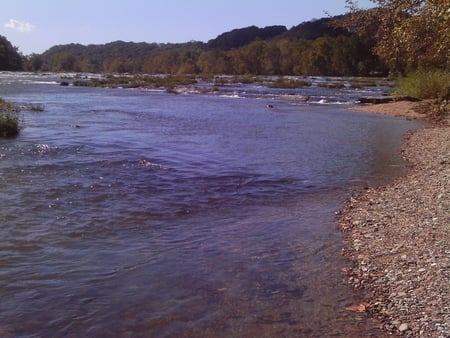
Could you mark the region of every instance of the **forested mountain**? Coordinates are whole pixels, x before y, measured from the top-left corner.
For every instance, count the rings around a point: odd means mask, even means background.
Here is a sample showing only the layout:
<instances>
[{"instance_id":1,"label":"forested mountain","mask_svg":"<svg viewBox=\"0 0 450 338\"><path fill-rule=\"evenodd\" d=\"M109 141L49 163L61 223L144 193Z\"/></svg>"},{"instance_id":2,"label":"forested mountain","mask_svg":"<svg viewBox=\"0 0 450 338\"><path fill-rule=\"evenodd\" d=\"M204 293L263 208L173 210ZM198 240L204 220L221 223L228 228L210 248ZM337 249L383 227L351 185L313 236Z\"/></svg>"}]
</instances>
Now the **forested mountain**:
<instances>
[{"instance_id":1,"label":"forested mountain","mask_svg":"<svg viewBox=\"0 0 450 338\"><path fill-rule=\"evenodd\" d=\"M336 37L341 36L339 35L349 36L351 35L349 31L343 28L336 27L332 24L337 20L341 19L345 16L338 16L333 18L325 18L304 22L298 25L293 27L288 31L284 34L284 38L295 39L314 40L323 36Z\"/></svg>"},{"instance_id":2,"label":"forested mountain","mask_svg":"<svg viewBox=\"0 0 450 338\"><path fill-rule=\"evenodd\" d=\"M139 43L118 41L100 45L85 45L74 44L55 46L40 55L33 54L27 58L26 66L27 70L123 73L156 73L212 75L217 74L286 75L359 75L383 74L387 71L383 63L372 52L375 41L367 36L359 36L332 25L334 18L325 18L303 23L288 30L285 26L271 26L260 28L253 26L237 29L221 34L207 43L194 41L182 44Z\"/></svg>"},{"instance_id":3,"label":"forested mountain","mask_svg":"<svg viewBox=\"0 0 450 338\"><path fill-rule=\"evenodd\" d=\"M331 24L335 18L325 18L299 24L289 29L279 25L260 28L253 26L237 29L223 33L207 42L192 41L185 43L141 43L118 41L102 44L91 45L71 44L54 46L43 53L21 56L5 37L0 36L0 70L54 71L120 73L136 73L201 74L207 76L215 74L288 75L358 75L385 74L387 69L382 61L372 52L375 41L368 35L357 35Z\"/></svg>"},{"instance_id":4,"label":"forested mountain","mask_svg":"<svg viewBox=\"0 0 450 338\"><path fill-rule=\"evenodd\" d=\"M70 71L74 72L190 74L208 76L215 74L284 75L324 75L337 76L348 75L365 76L370 75L403 74L419 69L448 69L450 64L448 56L448 6L445 1L418 1L408 0L409 5L405 7L403 0L372 1L380 6L367 10L359 10L355 1L346 0L354 10L343 16L323 18L302 23L288 30L283 26L270 26L262 28L251 26L223 33L206 43L195 41L179 44L140 43L117 41L101 45L88 45L72 44L55 46L43 53L21 57L16 50L5 38L0 36L0 69L21 69L35 71Z\"/></svg>"},{"instance_id":5,"label":"forested mountain","mask_svg":"<svg viewBox=\"0 0 450 338\"><path fill-rule=\"evenodd\" d=\"M12 46L12 45L5 37L0 35L0 71L9 70L20 70L23 68L22 57L18 52L16 48Z\"/></svg>"},{"instance_id":6,"label":"forested mountain","mask_svg":"<svg viewBox=\"0 0 450 338\"><path fill-rule=\"evenodd\" d=\"M259 28L255 26L251 26L246 28L236 29L229 32L226 32L220 35L216 38L208 41L207 46L214 49L220 49L227 50L235 48L239 48L244 46L258 39L262 40L266 40L271 39L284 33L288 30L285 26L268 26L263 28Z\"/></svg>"},{"instance_id":7,"label":"forested mountain","mask_svg":"<svg viewBox=\"0 0 450 338\"><path fill-rule=\"evenodd\" d=\"M180 44L163 44L139 42L141 43L118 41L107 43L108 44L86 45L77 44L59 45L55 46L40 55L33 55L31 59L39 58L42 64L38 68L33 70L70 71L99 72L141 72L143 60L154 57L157 54L165 51L178 49L183 50L195 49L204 47L204 43L200 42L192 42Z\"/></svg>"},{"instance_id":8,"label":"forested mountain","mask_svg":"<svg viewBox=\"0 0 450 338\"><path fill-rule=\"evenodd\" d=\"M189 48L197 48L205 45L201 42L192 42L181 44L163 44L139 42L141 43L119 41L115 41L106 44L96 45L94 44L85 46L85 45L78 44L58 45L51 48L42 54L43 59L50 57L55 54L58 54L62 52L69 53L74 56L82 58L106 58L113 57L115 58L120 57L131 58L136 56L145 57L151 55L156 50L170 49L174 47Z\"/></svg>"}]
</instances>

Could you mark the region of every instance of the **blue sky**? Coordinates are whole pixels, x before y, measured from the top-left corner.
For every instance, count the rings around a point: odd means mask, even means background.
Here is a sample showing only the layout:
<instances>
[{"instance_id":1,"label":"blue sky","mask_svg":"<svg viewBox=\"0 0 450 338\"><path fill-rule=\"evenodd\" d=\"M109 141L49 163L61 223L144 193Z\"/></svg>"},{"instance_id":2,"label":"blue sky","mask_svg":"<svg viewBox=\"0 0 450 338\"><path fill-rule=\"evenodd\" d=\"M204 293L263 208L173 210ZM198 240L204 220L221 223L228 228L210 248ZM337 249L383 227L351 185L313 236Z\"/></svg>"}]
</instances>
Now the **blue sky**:
<instances>
[{"instance_id":1,"label":"blue sky","mask_svg":"<svg viewBox=\"0 0 450 338\"><path fill-rule=\"evenodd\" d=\"M289 28L305 21L330 15L343 14L347 11L344 0L125 0L0 0L0 35L6 36L23 54L40 53L55 45L68 43L101 44L117 40L141 42L186 42L192 40L207 41L226 31L253 25L261 27L272 25L283 25ZM370 0L359 0L360 6L366 8L371 5Z\"/></svg>"}]
</instances>

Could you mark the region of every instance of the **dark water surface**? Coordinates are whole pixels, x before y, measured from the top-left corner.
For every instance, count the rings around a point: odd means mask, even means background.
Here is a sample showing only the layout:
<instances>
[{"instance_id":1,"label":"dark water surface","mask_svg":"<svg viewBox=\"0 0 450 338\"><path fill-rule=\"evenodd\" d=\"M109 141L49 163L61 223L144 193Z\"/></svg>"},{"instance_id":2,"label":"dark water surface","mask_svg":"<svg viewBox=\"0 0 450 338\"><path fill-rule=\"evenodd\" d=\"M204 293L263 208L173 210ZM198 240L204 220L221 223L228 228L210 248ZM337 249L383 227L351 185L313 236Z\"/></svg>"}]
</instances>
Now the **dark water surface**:
<instances>
[{"instance_id":1,"label":"dark water surface","mask_svg":"<svg viewBox=\"0 0 450 338\"><path fill-rule=\"evenodd\" d=\"M381 336L375 324L363 315L346 311L345 307L361 301L360 297L344 284L341 269L347 262L341 257L342 235L337 229L335 213L353 188L384 183L401 172L402 164L398 151L405 131L418 127L418 123L389 117L345 111L346 105L325 105L278 101L263 95L244 98L238 95L176 95L153 91L59 87L54 76L1 73L0 78L0 97L19 103L43 103L45 112L23 112L25 127L17 139L0 139L0 336L27 337L89 336L94 337L324 337ZM328 90L329 97L344 98L356 94L354 89Z\"/></svg>"}]
</instances>

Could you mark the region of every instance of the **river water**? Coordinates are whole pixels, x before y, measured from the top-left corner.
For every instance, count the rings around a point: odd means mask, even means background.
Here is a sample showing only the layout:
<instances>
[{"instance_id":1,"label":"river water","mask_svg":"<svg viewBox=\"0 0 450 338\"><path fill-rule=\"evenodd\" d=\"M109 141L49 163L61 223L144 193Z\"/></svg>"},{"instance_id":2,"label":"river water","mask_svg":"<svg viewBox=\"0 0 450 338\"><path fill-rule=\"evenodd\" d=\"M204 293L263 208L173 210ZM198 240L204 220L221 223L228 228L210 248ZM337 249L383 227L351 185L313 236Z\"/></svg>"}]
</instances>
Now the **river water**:
<instances>
[{"instance_id":1,"label":"river water","mask_svg":"<svg viewBox=\"0 0 450 338\"><path fill-rule=\"evenodd\" d=\"M344 238L337 228L335 213L353 189L385 183L403 171L399 151L405 131L419 127L419 123L385 116L351 112L345 109L359 95L380 92L380 88L332 89L309 87L306 94L315 98L311 103L277 99L275 91L253 85L236 85L214 95L170 94L163 91L61 87L57 75L0 73L0 97L21 104L44 104L45 112L22 112L24 128L16 139L0 139L0 337L256 337L338 337L380 336L377 326L364 315L344 310L362 299L344 283L341 270L348 262L340 255Z\"/></svg>"}]
</instances>

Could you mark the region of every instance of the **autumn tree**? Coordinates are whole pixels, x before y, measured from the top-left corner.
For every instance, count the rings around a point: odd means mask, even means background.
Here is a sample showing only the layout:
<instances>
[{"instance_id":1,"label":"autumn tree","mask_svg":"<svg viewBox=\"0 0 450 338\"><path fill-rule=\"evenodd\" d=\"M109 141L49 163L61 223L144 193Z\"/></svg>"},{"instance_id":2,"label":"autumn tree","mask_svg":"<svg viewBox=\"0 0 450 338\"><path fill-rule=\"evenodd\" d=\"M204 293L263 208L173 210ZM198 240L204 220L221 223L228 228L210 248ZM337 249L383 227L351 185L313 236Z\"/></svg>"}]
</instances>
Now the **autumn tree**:
<instances>
[{"instance_id":1,"label":"autumn tree","mask_svg":"<svg viewBox=\"0 0 450 338\"><path fill-rule=\"evenodd\" d=\"M214 50L203 52L199 57L197 63L198 67L203 74L208 76L212 76L216 74L232 74L233 72L231 61L231 56L226 52L222 50L214 49Z\"/></svg>"},{"instance_id":2,"label":"autumn tree","mask_svg":"<svg viewBox=\"0 0 450 338\"><path fill-rule=\"evenodd\" d=\"M271 26L260 29L253 27L235 30L221 35L207 43L193 41L181 44L154 44L117 41L102 45L93 45L85 46L78 44L54 46L41 55L33 55L26 59L26 65L29 70L121 73L176 74L201 74L208 77L217 74L285 75L385 75L386 71L378 57L373 54L374 39L368 34L359 36L346 28L335 29L330 25L332 18L326 18L301 24L286 32L285 26Z\"/></svg>"},{"instance_id":3,"label":"autumn tree","mask_svg":"<svg viewBox=\"0 0 450 338\"><path fill-rule=\"evenodd\" d=\"M404 73L419 68L427 69L434 68L450 70L449 52L450 40L450 2L446 0L371 0L377 7L370 10L361 10L356 0L346 0L352 14L345 23L347 27L360 33L372 34L377 41L374 51L387 62L392 72L399 73Z\"/></svg>"}]
</instances>

